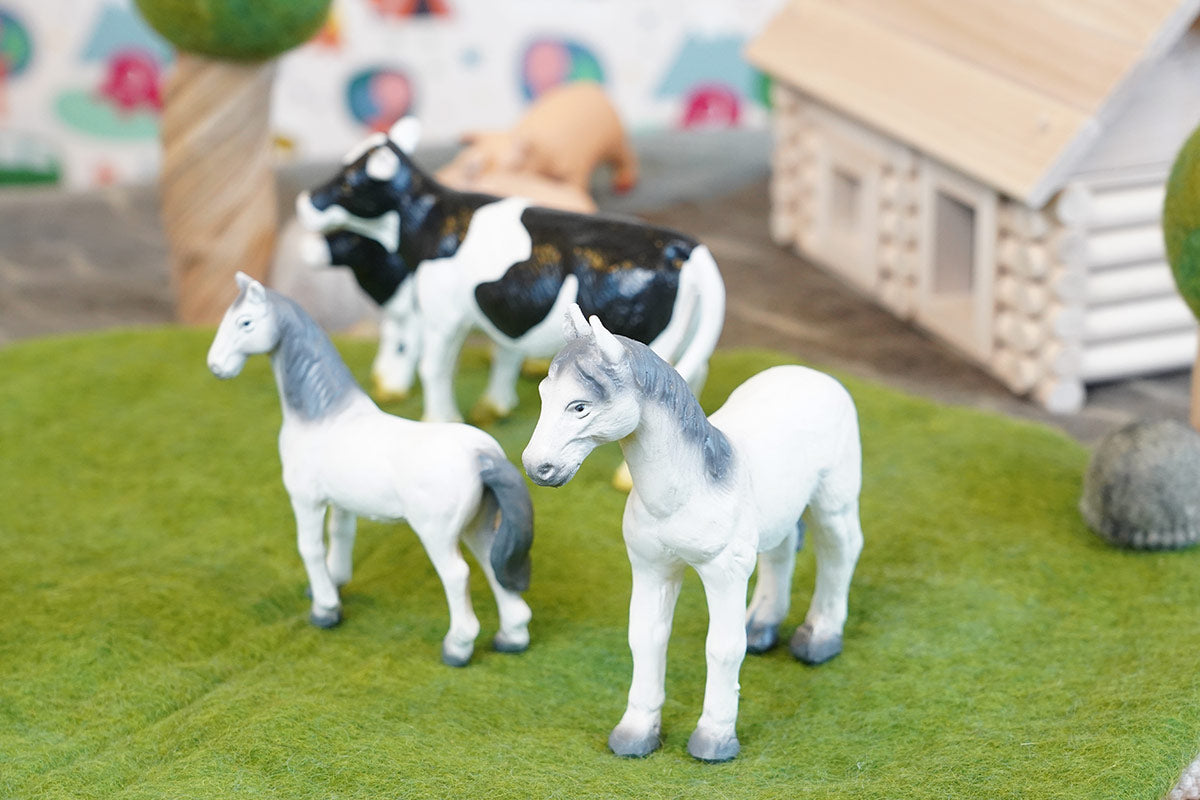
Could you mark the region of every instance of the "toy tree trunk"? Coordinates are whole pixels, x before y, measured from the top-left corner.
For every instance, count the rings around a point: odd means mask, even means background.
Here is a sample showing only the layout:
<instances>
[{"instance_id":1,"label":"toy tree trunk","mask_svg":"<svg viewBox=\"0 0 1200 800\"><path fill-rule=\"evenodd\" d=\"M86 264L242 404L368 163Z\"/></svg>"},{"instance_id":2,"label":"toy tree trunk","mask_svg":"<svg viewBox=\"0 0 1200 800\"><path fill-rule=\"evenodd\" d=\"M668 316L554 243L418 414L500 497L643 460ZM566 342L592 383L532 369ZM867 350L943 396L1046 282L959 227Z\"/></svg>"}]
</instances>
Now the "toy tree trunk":
<instances>
[{"instance_id":1,"label":"toy tree trunk","mask_svg":"<svg viewBox=\"0 0 1200 800\"><path fill-rule=\"evenodd\" d=\"M206 324L218 322L235 291L233 276L239 270L265 281L273 252L277 228L276 194L269 127L270 96L275 69L275 60L237 63L181 52L166 90L162 127L164 157L161 184L163 218L170 249L172 280L180 322Z\"/></svg>"},{"instance_id":2,"label":"toy tree trunk","mask_svg":"<svg viewBox=\"0 0 1200 800\"><path fill-rule=\"evenodd\" d=\"M1193 367L1191 379L1190 422L1191 426L1198 431L1200 431L1200 351L1198 351Z\"/></svg>"}]
</instances>

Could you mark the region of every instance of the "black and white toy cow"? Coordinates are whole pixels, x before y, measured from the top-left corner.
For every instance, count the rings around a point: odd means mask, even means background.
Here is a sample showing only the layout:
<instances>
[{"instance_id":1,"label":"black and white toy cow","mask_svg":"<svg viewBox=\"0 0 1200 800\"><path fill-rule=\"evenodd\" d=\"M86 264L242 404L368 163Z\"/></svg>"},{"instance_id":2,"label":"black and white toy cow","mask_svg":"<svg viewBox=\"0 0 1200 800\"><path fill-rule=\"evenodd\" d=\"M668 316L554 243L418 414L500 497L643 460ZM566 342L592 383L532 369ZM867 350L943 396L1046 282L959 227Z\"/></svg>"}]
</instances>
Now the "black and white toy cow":
<instances>
[{"instance_id":1,"label":"black and white toy cow","mask_svg":"<svg viewBox=\"0 0 1200 800\"><path fill-rule=\"evenodd\" d=\"M562 318L573 302L587 315L597 315L609 331L643 342L676 367L695 392L701 387L724 321L725 289L716 264L705 246L680 233L623 218L572 213L533 206L528 200L454 191L436 182L409 159L420 135L417 120L404 117L386 134L375 134L348 154L338 175L297 199L298 218L307 229L322 234L306 257L308 261L350 266L363 289L384 307L380 350L372 370L379 391L402 395L410 389L415 365L424 390L424 419L440 421L461 420L451 389L458 352L471 328L481 329L497 344L489 384L481 401L486 411L504 417L517 403L515 384L524 358L553 356L563 345Z\"/></svg>"}]
</instances>

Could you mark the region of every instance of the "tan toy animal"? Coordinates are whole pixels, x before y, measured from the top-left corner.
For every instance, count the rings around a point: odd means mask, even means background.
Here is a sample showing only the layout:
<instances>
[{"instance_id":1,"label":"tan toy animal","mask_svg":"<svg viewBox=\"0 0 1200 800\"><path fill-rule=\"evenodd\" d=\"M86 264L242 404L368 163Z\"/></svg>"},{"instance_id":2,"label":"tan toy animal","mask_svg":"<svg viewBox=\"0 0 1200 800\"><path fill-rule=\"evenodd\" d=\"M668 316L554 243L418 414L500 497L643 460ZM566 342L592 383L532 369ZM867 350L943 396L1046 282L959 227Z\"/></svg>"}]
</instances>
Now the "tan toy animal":
<instances>
[{"instance_id":1,"label":"tan toy animal","mask_svg":"<svg viewBox=\"0 0 1200 800\"><path fill-rule=\"evenodd\" d=\"M607 163L614 169L613 190L623 192L633 189L638 177L636 158L616 111L600 86L593 82L574 82L546 91L530 108L514 127L505 131L478 131L465 134L462 140L467 146L455 159L438 173L438 179L456 189L460 183L469 183L492 171L531 173L569 184L584 192L588 191L592 172L598 164Z\"/></svg>"},{"instance_id":2,"label":"tan toy animal","mask_svg":"<svg viewBox=\"0 0 1200 800\"><path fill-rule=\"evenodd\" d=\"M579 213L596 213L597 206L588 193L572 184L532 173L507 171L489 171L473 179L452 182L444 179L439 172L437 177L443 183L461 191L477 192L505 197L519 196L531 200L535 205Z\"/></svg>"}]
</instances>

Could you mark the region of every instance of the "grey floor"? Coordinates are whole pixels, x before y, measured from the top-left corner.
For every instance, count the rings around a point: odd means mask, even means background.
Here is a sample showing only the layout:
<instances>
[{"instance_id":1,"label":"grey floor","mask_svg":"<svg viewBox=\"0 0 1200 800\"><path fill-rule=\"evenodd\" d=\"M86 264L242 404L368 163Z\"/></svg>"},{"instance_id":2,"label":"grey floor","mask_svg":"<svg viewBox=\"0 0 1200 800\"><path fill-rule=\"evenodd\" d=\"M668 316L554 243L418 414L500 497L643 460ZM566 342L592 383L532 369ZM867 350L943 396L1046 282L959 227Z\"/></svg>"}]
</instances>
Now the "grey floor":
<instances>
[{"instance_id":1,"label":"grey floor","mask_svg":"<svg viewBox=\"0 0 1200 800\"><path fill-rule=\"evenodd\" d=\"M1129 380L1092 388L1082 414L1056 417L1008 393L1001 385L928 336L885 313L827 273L775 245L768 236L767 162L770 144L766 134L742 132L642 135L635 140L643 166L640 187L626 196L613 196L599 175L594 192L602 210L638 215L692 234L708 243L723 271L728 289L728 315L721 346L763 346L784 350L813 363L843 370L949 403L972 406L1057 425L1088 445L1124 422L1141 417L1187 418L1188 374L1178 373ZM0 342L115 326L168 323L172 318L165 245L154 187L139 186L71 195L48 189L0 192ZM318 317L330 327L342 328L370 315L370 305L359 296L345 271L316 277L296 264L289 232L285 231L274 276L277 285L313 305ZM286 213L296 193L329 174L330 164L285 168L280 175L280 206ZM434 168L450 154L445 148L420 152L420 161Z\"/></svg>"}]
</instances>

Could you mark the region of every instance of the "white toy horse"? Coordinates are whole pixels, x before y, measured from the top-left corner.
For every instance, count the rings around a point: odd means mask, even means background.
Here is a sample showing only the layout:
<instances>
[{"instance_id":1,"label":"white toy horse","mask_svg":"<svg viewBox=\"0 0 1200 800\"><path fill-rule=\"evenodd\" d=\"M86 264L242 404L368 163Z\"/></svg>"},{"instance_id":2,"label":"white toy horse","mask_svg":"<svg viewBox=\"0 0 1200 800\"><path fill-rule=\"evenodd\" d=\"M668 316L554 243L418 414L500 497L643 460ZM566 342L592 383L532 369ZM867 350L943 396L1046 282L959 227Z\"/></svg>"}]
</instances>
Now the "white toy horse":
<instances>
[{"instance_id":1,"label":"white toy horse","mask_svg":"<svg viewBox=\"0 0 1200 800\"><path fill-rule=\"evenodd\" d=\"M599 444L619 440L634 481L622 520L633 578L628 631L634 672L625 714L608 739L610 748L620 756L644 756L659 747L668 636L685 566L694 567L703 582L710 615L706 649L708 671L702 715L687 747L701 761L724 761L737 755L738 673L746 651L761 652L774 646L788 607L802 512L810 502L816 523L817 586L805 622L791 638L791 651L803 662L818 664L840 653L850 580L863 542L857 507L861 483L861 453L856 411L847 390L827 375L799 366L774 367L751 378L733 392L724 406L707 420L682 377L644 345L609 333L595 317L588 323L576 306L564 326L568 343L555 358L541 387L542 413L523 457L526 473L540 485L561 486L572 478L587 455ZM747 586L757 558L760 574L747 612Z\"/></svg>"},{"instance_id":2,"label":"white toy horse","mask_svg":"<svg viewBox=\"0 0 1200 800\"><path fill-rule=\"evenodd\" d=\"M238 376L249 354L269 353L284 410L279 440L284 482L295 513L299 548L312 593L311 623L330 628L342 620L338 587L349 582L357 516L388 520L406 520L416 532L444 586L450 612L450 628L443 641L442 660L458 667L469 662L480 626L469 601L468 566L457 545L462 538L480 563L497 601L501 626L493 644L500 652L520 652L528 646L530 611L519 593L528 587L533 508L522 476L492 437L468 425L420 423L383 413L358 386L328 337L296 303L238 272L239 295L226 312L208 354L208 367L220 379ZM329 508L329 551L327 557L322 526Z\"/></svg>"}]
</instances>

